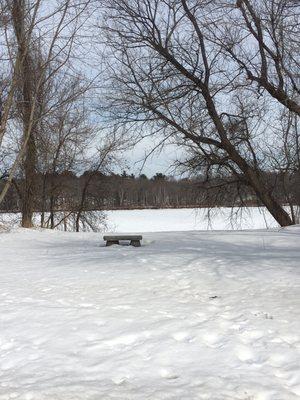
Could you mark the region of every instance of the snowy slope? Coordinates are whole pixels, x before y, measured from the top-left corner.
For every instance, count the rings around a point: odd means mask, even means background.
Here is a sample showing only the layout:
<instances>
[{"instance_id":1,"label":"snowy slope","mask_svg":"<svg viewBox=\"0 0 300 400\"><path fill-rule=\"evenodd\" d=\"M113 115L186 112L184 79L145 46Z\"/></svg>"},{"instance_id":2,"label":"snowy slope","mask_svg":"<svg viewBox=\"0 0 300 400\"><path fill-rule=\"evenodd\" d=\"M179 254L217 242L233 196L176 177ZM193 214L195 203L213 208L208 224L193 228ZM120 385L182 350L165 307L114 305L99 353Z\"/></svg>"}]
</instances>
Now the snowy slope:
<instances>
[{"instance_id":1,"label":"snowy slope","mask_svg":"<svg viewBox=\"0 0 300 400\"><path fill-rule=\"evenodd\" d=\"M295 400L300 398L300 337L299 308L300 228L290 228L276 231L145 233L142 248L123 246L102 247L101 235L92 233L81 234L45 231L19 230L0 234L0 399L35 400L160 400L164 399L181 400L207 399L214 400Z\"/></svg>"}]
</instances>

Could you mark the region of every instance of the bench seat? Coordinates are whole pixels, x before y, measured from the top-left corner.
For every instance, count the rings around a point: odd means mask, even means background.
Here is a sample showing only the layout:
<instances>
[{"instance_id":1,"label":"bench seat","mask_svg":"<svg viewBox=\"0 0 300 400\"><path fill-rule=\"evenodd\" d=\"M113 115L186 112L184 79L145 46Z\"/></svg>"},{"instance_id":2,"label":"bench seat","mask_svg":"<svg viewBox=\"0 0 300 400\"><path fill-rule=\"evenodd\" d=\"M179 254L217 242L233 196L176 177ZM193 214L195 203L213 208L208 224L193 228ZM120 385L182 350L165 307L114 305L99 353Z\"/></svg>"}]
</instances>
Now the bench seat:
<instances>
[{"instance_id":1,"label":"bench seat","mask_svg":"<svg viewBox=\"0 0 300 400\"><path fill-rule=\"evenodd\" d=\"M117 235L107 235L103 236L104 241L106 241L106 246L110 246L114 244L119 244L119 241L130 241L130 245L131 245L135 247L140 247L141 245L140 241L142 240L142 236L140 235L119 235L115 234Z\"/></svg>"}]
</instances>

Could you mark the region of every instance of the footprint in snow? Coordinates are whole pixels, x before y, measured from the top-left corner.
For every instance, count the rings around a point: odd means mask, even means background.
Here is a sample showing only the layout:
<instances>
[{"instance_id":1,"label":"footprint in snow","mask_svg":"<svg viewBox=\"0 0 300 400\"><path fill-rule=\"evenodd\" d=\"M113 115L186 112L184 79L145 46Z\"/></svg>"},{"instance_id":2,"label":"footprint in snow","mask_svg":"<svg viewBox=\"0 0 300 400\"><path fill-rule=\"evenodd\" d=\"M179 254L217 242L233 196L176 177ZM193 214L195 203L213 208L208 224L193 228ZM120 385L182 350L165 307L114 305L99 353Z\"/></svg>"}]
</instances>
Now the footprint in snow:
<instances>
[{"instance_id":1,"label":"footprint in snow","mask_svg":"<svg viewBox=\"0 0 300 400\"><path fill-rule=\"evenodd\" d=\"M255 354L251 348L247 346L241 344L235 347L235 354L240 361L245 362L255 362L257 359Z\"/></svg>"},{"instance_id":2,"label":"footprint in snow","mask_svg":"<svg viewBox=\"0 0 300 400\"><path fill-rule=\"evenodd\" d=\"M165 368L161 368L163 369L160 369L160 376L163 378L172 380L173 379L178 379L179 377L179 375L175 373L170 369Z\"/></svg>"},{"instance_id":3,"label":"footprint in snow","mask_svg":"<svg viewBox=\"0 0 300 400\"><path fill-rule=\"evenodd\" d=\"M174 333L171 335L173 339L179 342L186 342L191 340L192 338L192 337L188 332L180 331L175 333Z\"/></svg>"},{"instance_id":4,"label":"footprint in snow","mask_svg":"<svg viewBox=\"0 0 300 400\"><path fill-rule=\"evenodd\" d=\"M115 377L111 379L113 383L115 383L117 385L122 385L126 383L127 378L125 377Z\"/></svg>"},{"instance_id":5,"label":"footprint in snow","mask_svg":"<svg viewBox=\"0 0 300 400\"><path fill-rule=\"evenodd\" d=\"M202 340L206 346L214 348L219 347L222 345L222 337L214 333L207 333L202 336Z\"/></svg>"}]
</instances>

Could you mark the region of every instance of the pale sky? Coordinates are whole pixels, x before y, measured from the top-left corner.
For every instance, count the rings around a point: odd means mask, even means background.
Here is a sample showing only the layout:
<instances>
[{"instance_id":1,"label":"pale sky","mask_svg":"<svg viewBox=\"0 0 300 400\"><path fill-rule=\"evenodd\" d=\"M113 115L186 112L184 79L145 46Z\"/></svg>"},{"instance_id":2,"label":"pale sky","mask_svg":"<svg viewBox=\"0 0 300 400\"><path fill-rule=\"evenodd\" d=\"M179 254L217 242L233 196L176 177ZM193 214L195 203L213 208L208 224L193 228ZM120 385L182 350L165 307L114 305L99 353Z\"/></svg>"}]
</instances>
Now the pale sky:
<instances>
[{"instance_id":1,"label":"pale sky","mask_svg":"<svg viewBox=\"0 0 300 400\"><path fill-rule=\"evenodd\" d=\"M156 151L148 157L147 156L153 147L154 145L153 140L146 139L135 146L134 149L128 151L124 153L124 157L126 160L130 171L136 175L143 173L150 177L154 175L158 172L160 172L166 175L171 175L178 176L178 172L175 171L173 165L175 160L179 158L181 152L177 146L169 144L165 146L161 149ZM145 157L147 158L145 162Z\"/></svg>"}]
</instances>

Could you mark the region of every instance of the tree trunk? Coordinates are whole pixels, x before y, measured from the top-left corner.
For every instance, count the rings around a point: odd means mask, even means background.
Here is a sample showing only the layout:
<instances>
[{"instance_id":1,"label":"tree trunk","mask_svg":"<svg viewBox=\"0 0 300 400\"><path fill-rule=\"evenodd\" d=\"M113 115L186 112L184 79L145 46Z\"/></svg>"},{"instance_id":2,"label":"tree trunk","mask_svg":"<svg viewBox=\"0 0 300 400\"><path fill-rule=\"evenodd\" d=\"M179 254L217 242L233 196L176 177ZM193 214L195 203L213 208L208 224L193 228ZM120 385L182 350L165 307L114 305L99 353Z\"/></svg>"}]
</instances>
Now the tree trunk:
<instances>
[{"instance_id":1,"label":"tree trunk","mask_svg":"<svg viewBox=\"0 0 300 400\"><path fill-rule=\"evenodd\" d=\"M293 225L293 221L289 215L284 209L282 205L278 203L269 190L262 178L260 170L251 166L240 154L239 152L227 137L227 132L219 116L214 103L207 86L202 87L202 93L207 105L208 112L220 136L222 148L227 152L231 160L234 161L243 173L250 186L251 186L256 193L258 197L278 223L281 226L286 226Z\"/></svg>"},{"instance_id":2,"label":"tree trunk","mask_svg":"<svg viewBox=\"0 0 300 400\"><path fill-rule=\"evenodd\" d=\"M51 188L50 205L50 217L49 215L50 221L50 228L53 229L54 229L55 222L54 219L54 212L55 198L53 194L53 185Z\"/></svg>"},{"instance_id":3,"label":"tree trunk","mask_svg":"<svg viewBox=\"0 0 300 400\"><path fill-rule=\"evenodd\" d=\"M238 166L244 174L246 179L255 192L257 196L268 210L280 226L286 226L293 225L293 220L289 215L284 209L282 205L278 203L276 199L273 197L265 183L262 178L260 170L255 169L248 164L245 159L241 157L239 153L229 141L225 141L224 147L228 153L230 157Z\"/></svg>"},{"instance_id":4,"label":"tree trunk","mask_svg":"<svg viewBox=\"0 0 300 400\"><path fill-rule=\"evenodd\" d=\"M43 179L42 193L41 210L41 227L44 227L45 220L46 202L46 182L47 178L45 177L48 175L44 174Z\"/></svg>"},{"instance_id":5,"label":"tree trunk","mask_svg":"<svg viewBox=\"0 0 300 400\"><path fill-rule=\"evenodd\" d=\"M36 149L34 133L34 122L32 121L34 85L35 79L34 75L33 60L32 60L29 47L30 45L27 41L26 25L25 21L26 17L26 6L24 0L14 0L12 9L13 23L18 45L18 50L20 57L23 61L20 65L19 75L20 87L22 94L22 105L21 109L22 115L24 141L28 136L28 140L25 152L24 171L24 182L22 200L22 227L29 228L33 226L33 214L34 202L36 167Z\"/></svg>"},{"instance_id":6,"label":"tree trunk","mask_svg":"<svg viewBox=\"0 0 300 400\"><path fill-rule=\"evenodd\" d=\"M33 226L34 197L35 191L35 181L36 171L35 167L36 163L36 150L34 138L31 134L30 136L26 151L26 156L24 168L24 187L22 199L22 227L29 228Z\"/></svg>"}]
</instances>

